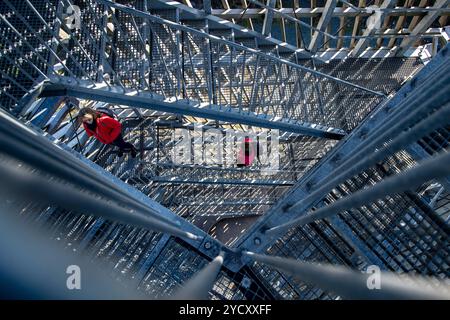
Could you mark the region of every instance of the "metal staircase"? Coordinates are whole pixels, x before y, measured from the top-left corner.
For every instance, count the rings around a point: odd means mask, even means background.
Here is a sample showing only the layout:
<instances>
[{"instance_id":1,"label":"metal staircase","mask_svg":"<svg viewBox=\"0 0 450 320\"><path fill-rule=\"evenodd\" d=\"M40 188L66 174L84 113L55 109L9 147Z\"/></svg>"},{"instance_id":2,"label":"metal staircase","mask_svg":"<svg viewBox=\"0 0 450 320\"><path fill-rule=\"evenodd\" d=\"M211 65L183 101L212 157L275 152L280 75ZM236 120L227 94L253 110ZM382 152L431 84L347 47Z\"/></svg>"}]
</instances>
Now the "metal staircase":
<instances>
[{"instance_id":1,"label":"metal staircase","mask_svg":"<svg viewBox=\"0 0 450 320\"><path fill-rule=\"evenodd\" d=\"M1 184L30 196L7 207L66 249L96 261L113 277L152 297L175 296L202 269L215 275L213 282L202 279L206 292L198 292L199 296L214 299L335 299L352 297L347 291L322 285L318 277L301 273L308 265L296 265L297 274L283 261L270 260L273 256L343 267L345 272L364 271L372 264L389 273L429 275L448 282L449 252L449 189L448 154L449 136L448 75L449 49L448 45L424 67L418 58L397 57L381 59L351 58L325 63L270 37L261 37L237 25L174 2L86 0L71 2L67 0L21 1L4 0L0 5L0 70L1 74L0 165L5 176ZM210 164L177 164L172 159L176 129L188 129L194 140L202 137L207 129L215 129L224 140L227 130L247 134L265 130L279 130L279 169L272 175L261 175L261 163L242 168ZM113 109L124 127L124 136L140 149L137 159L118 158L115 149L89 138L74 120L80 106L101 106ZM64 21L65 10L73 3L83 11L81 27L72 29ZM397 182L412 169L419 177L409 185ZM375 188L382 182L395 184L387 194ZM389 297L390 292L367 292L368 298ZM57 196L58 187L71 192L68 199ZM219 269L211 267L222 251ZM347 283L355 291L362 283ZM441 165L435 171L427 161ZM399 296L408 296L408 286Z\"/></svg>"}]
</instances>

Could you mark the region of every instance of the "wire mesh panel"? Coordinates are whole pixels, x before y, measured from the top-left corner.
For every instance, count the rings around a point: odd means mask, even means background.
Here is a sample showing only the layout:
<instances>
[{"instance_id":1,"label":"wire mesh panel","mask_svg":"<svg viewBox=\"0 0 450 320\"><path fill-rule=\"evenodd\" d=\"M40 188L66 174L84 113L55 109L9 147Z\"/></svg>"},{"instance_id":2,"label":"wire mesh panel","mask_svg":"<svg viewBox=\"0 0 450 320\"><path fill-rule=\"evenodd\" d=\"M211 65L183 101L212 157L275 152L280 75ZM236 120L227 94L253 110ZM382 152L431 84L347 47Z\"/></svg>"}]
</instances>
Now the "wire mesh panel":
<instances>
[{"instance_id":1,"label":"wire mesh panel","mask_svg":"<svg viewBox=\"0 0 450 320\"><path fill-rule=\"evenodd\" d=\"M271 255L318 263L329 263L363 268L365 264L357 256L351 245L338 233L334 229L328 222L324 221L293 229L279 240L266 251ZM283 274L265 265L255 262L253 268L258 275L262 278L282 297L286 299L336 299L339 297L334 294L325 292L310 284L305 283L294 278Z\"/></svg>"},{"instance_id":2,"label":"wire mesh panel","mask_svg":"<svg viewBox=\"0 0 450 320\"><path fill-rule=\"evenodd\" d=\"M444 277L448 277L448 235L449 230L445 223L434 217L435 213L428 209L426 203L412 192L406 194L390 197L383 201L378 202L352 213L344 214L343 220L349 222L353 231L368 241L382 260L386 259L386 263L393 270L403 270L407 272L415 271L419 273ZM347 184L349 191L354 191L354 187ZM352 183L362 183L356 179ZM436 265L436 261L441 262Z\"/></svg>"},{"instance_id":3,"label":"wire mesh panel","mask_svg":"<svg viewBox=\"0 0 450 320\"><path fill-rule=\"evenodd\" d=\"M49 2L32 0L27 3L24 1L3 1L0 4L0 49L2 52L0 59L1 80L0 103L2 108L9 109L16 105L20 99L36 84L44 79L50 66L50 55L49 51L51 48L49 44L53 37L53 30L48 28L47 24L54 24L56 16L56 1Z\"/></svg>"},{"instance_id":4,"label":"wire mesh panel","mask_svg":"<svg viewBox=\"0 0 450 320\"><path fill-rule=\"evenodd\" d=\"M304 62L306 66L313 67L317 70L324 72L376 91L380 91L389 94L396 92L404 82L416 74L423 67L419 58L399 58L393 57L391 58L379 59L349 58L342 60L333 60L325 64L308 61ZM372 109L369 104L360 93L353 94L339 84L320 82L319 86L324 92L322 95L322 103L333 112L333 118L341 123L340 128L350 131L356 127L360 122ZM336 108L335 103L346 107L344 108ZM353 104L353 98L357 99L360 103Z\"/></svg>"},{"instance_id":5,"label":"wire mesh panel","mask_svg":"<svg viewBox=\"0 0 450 320\"><path fill-rule=\"evenodd\" d=\"M75 26L67 25L62 18L70 12L73 4L69 1L59 1L57 5L59 24L59 29L54 30L60 35L55 37L56 46L56 52L62 57L58 57L62 62L60 66L60 74L66 76L70 76L85 80L90 79L102 79L103 75L98 72L100 66L105 63L106 40L103 35L106 30L106 16L104 15L105 7L101 5L92 5L89 1L84 0L74 3L83 14L82 22ZM68 68L63 68L66 63Z\"/></svg>"}]
</instances>

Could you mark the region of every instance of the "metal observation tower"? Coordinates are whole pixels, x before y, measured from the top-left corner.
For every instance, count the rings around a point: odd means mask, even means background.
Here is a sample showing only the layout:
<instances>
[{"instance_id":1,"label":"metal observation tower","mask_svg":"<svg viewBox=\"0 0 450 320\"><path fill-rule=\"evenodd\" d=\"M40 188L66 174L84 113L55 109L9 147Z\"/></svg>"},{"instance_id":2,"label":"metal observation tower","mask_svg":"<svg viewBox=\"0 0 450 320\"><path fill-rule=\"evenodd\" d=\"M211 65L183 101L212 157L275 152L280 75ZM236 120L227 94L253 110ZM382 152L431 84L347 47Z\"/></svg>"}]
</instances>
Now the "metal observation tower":
<instances>
[{"instance_id":1,"label":"metal observation tower","mask_svg":"<svg viewBox=\"0 0 450 320\"><path fill-rule=\"evenodd\" d=\"M450 13L449 0L183 0L0 0L0 244L0 279L5 286L1 297L36 298L117 298L242 300L377 299L449 299L450 141L450 54L448 18ZM119 156L117 149L88 136L76 116L82 107L110 109L122 126L123 137L137 148L137 157ZM66 289L67 266L80 269L84 287L80 291ZM256 146L251 163L237 164L244 140Z\"/></svg>"}]
</instances>

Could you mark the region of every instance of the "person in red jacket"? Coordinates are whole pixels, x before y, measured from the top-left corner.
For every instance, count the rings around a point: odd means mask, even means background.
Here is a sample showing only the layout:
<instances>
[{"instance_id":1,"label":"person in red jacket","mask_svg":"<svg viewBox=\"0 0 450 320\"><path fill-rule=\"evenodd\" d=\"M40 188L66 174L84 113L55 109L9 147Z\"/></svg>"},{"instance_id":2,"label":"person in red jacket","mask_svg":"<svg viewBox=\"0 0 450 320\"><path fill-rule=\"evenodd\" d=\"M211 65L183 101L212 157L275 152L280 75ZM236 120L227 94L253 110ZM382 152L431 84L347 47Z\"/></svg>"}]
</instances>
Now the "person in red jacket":
<instances>
[{"instance_id":1,"label":"person in red jacket","mask_svg":"<svg viewBox=\"0 0 450 320\"><path fill-rule=\"evenodd\" d=\"M121 133L122 129L121 123L108 115L97 111L91 108L82 108L78 114L78 119L81 121L86 132L89 137L94 136L96 139L105 144L117 146L119 149L118 156L122 157L124 152L130 152L132 157L135 158L137 153L135 147L131 143L124 141L123 137Z\"/></svg>"}]
</instances>

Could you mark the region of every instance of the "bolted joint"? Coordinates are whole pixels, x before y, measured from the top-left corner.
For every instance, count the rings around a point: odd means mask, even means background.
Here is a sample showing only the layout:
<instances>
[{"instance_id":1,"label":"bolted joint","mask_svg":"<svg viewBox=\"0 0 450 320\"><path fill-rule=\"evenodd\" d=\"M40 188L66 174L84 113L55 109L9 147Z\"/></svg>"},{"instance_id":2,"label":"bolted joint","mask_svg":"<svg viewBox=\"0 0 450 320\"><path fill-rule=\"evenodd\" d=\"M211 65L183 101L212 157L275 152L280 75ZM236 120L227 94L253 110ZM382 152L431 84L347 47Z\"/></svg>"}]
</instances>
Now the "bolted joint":
<instances>
[{"instance_id":1,"label":"bolted joint","mask_svg":"<svg viewBox=\"0 0 450 320\"><path fill-rule=\"evenodd\" d=\"M261 245L262 242L260 238L258 237L256 237L253 239L253 243L257 246Z\"/></svg>"},{"instance_id":2,"label":"bolted joint","mask_svg":"<svg viewBox=\"0 0 450 320\"><path fill-rule=\"evenodd\" d=\"M368 134L368 130L367 129L363 129L359 134L359 138L361 139L365 139L366 138Z\"/></svg>"},{"instance_id":3,"label":"bolted joint","mask_svg":"<svg viewBox=\"0 0 450 320\"><path fill-rule=\"evenodd\" d=\"M282 208L282 212L285 213L292 207L292 204L285 204ZM263 231L265 231L269 228L265 227L267 228Z\"/></svg>"},{"instance_id":4,"label":"bolted joint","mask_svg":"<svg viewBox=\"0 0 450 320\"><path fill-rule=\"evenodd\" d=\"M331 158L331 162L335 163L339 162L342 158L342 155L339 153L338 153Z\"/></svg>"},{"instance_id":5,"label":"bolted joint","mask_svg":"<svg viewBox=\"0 0 450 320\"><path fill-rule=\"evenodd\" d=\"M315 182L311 180L312 181L308 181L305 185L306 191L308 191L308 192L312 190L312 189L315 184Z\"/></svg>"}]
</instances>

